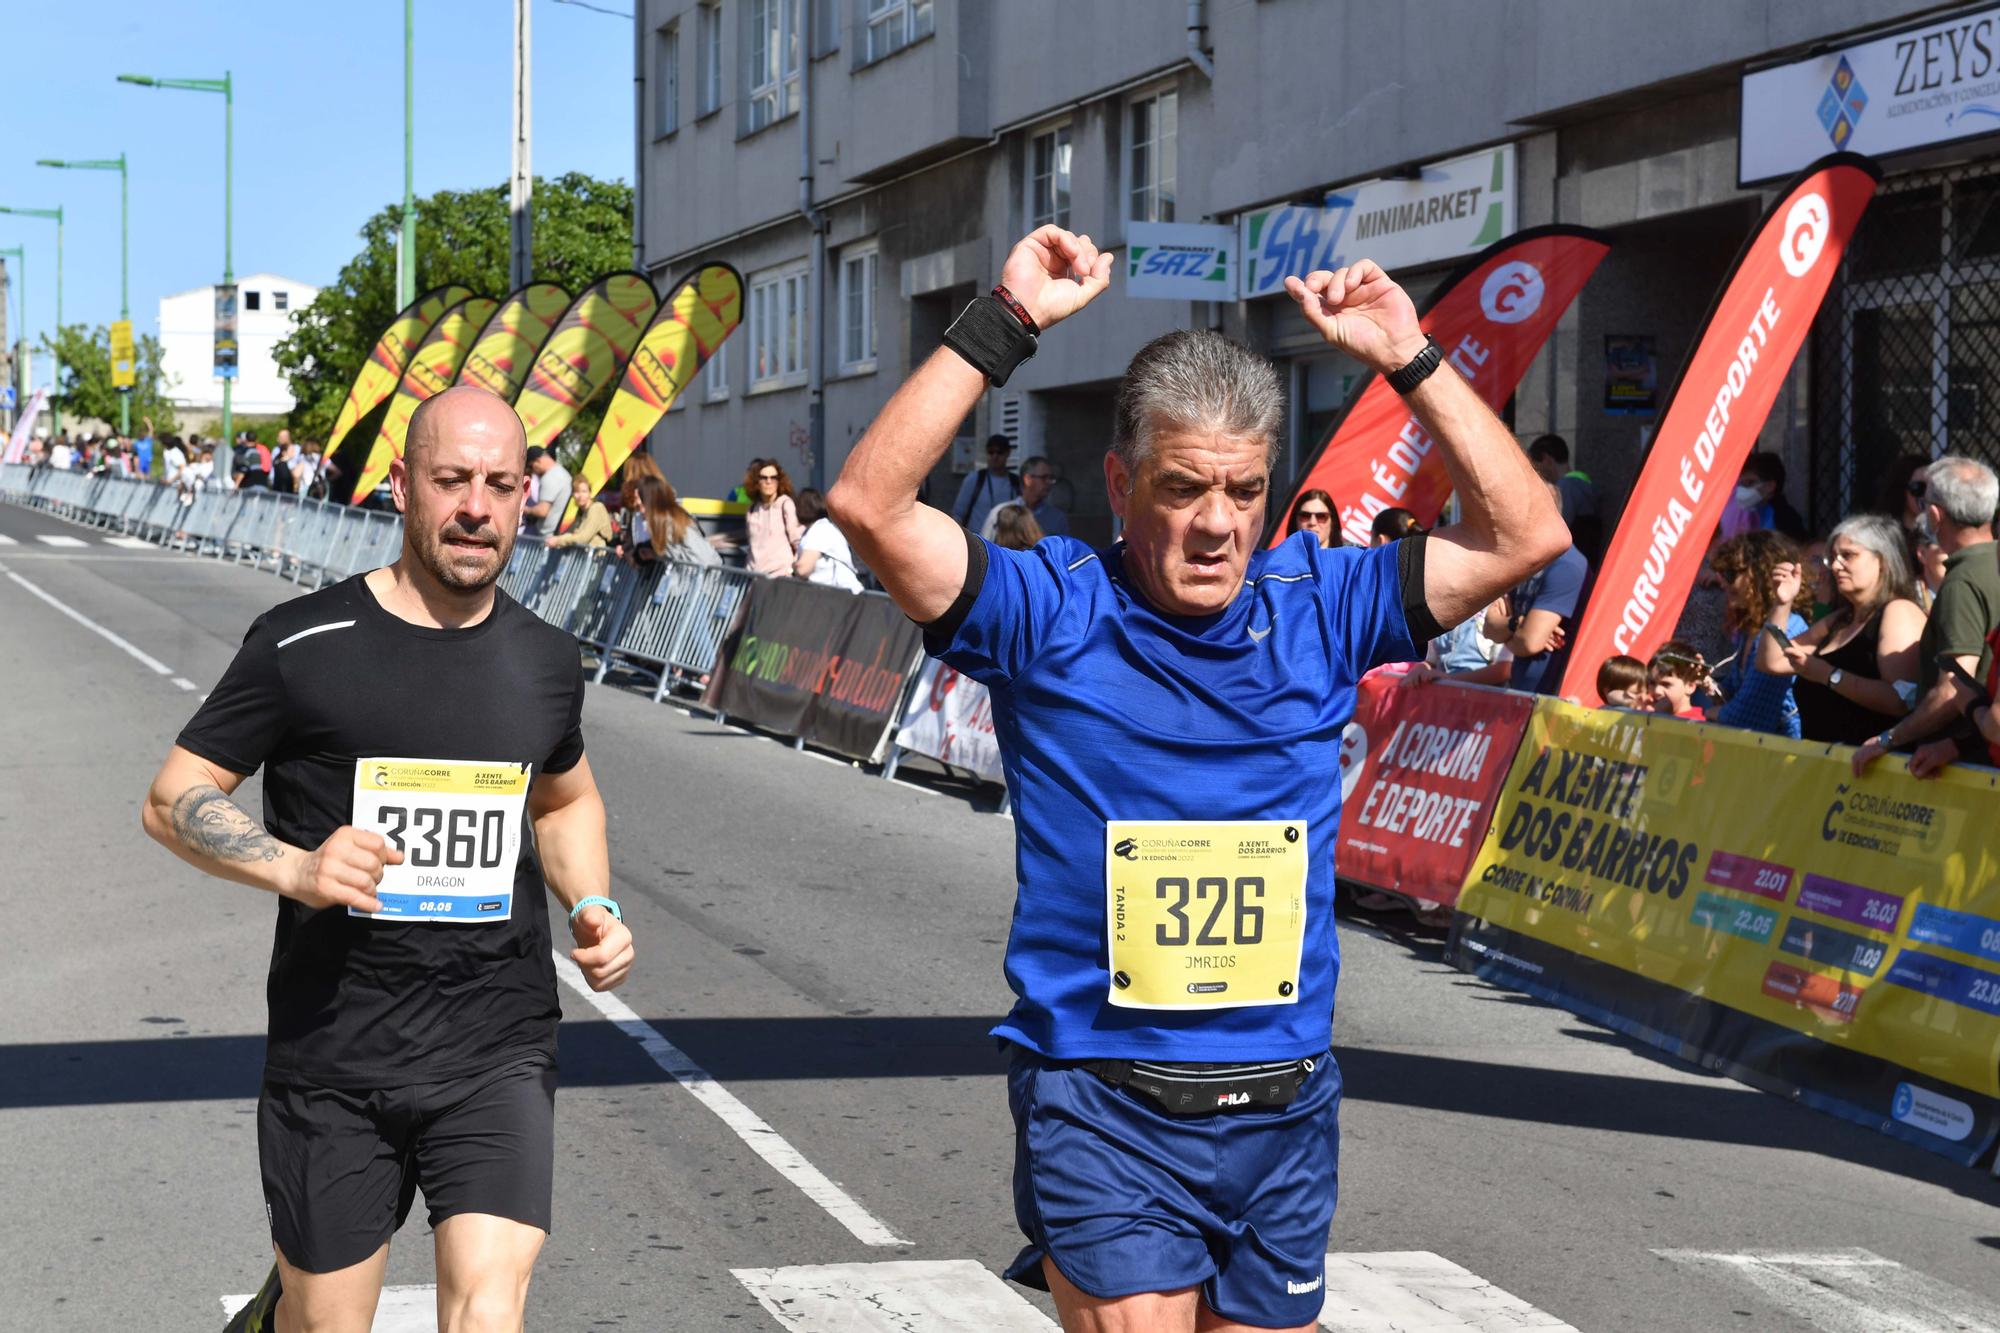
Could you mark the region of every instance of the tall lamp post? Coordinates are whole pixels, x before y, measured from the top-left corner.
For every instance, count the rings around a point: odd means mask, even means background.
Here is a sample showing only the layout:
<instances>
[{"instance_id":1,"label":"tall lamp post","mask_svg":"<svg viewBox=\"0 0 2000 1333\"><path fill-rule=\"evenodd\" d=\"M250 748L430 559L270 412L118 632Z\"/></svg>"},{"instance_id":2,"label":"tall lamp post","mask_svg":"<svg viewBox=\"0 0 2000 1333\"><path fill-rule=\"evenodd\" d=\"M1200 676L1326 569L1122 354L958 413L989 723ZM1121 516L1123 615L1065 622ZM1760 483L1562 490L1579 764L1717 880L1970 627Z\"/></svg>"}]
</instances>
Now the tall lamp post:
<instances>
[{"instance_id":1,"label":"tall lamp post","mask_svg":"<svg viewBox=\"0 0 2000 1333\"><path fill-rule=\"evenodd\" d=\"M398 292L398 309L406 309L415 300L417 253L416 215L413 188L414 26L414 0L404 0L404 99L405 121L404 166L404 190L399 243Z\"/></svg>"},{"instance_id":2,"label":"tall lamp post","mask_svg":"<svg viewBox=\"0 0 2000 1333\"><path fill-rule=\"evenodd\" d=\"M61 169L116 170L121 178L121 319L129 325L129 199L127 161L123 152L116 159L72 160L40 159L36 165ZM130 417L131 391L119 394L121 435L129 437L131 428Z\"/></svg>"},{"instance_id":3,"label":"tall lamp post","mask_svg":"<svg viewBox=\"0 0 2000 1333\"><path fill-rule=\"evenodd\" d=\"M14 258L19 264L18 285L19 289L18 302L21 316L19 340L24 341L26 336L27 308L25 297L25 277L26 271L25 246L0 248L0 258ZM14 366L14 380L17 391L17 410L25 408L29 387L21 365Z\"/></svg>"},{"instance_id":4,"label":"tall lamp post","mask_svg":"<svg viewBox=\"0 0 2000 1333\"><path fill-rule=\"evenodd\" d=\"M60 377L61 368L60 341L62 329L63 225L63 209L59 206L54 209L37 209L0 207L0 213L51 219L55 221L57 234L56 334L51 343L53 367L50 392L51 422L51 440L58 438L61 433L60 407L56 397L61 392ZM23 322L25 327L27 313L23 306Z\"/></svg>"},{"instance_id":5,"label":"tall lamp post","mask_svg":"<svg viewBox=\"0 0 2000 1333\"><path fill-rule=\"evenodd\" d=\"M223 287L234 286L232 233L233 217L233 87L231 73L226 71L222 79L176 79L127 74L118 75L118 81L140 86L221 94L225 103L225 242ZM233 477L233 375L223 378L220 458L221 474L224 478Z\"/></svg>"}]
</instances>

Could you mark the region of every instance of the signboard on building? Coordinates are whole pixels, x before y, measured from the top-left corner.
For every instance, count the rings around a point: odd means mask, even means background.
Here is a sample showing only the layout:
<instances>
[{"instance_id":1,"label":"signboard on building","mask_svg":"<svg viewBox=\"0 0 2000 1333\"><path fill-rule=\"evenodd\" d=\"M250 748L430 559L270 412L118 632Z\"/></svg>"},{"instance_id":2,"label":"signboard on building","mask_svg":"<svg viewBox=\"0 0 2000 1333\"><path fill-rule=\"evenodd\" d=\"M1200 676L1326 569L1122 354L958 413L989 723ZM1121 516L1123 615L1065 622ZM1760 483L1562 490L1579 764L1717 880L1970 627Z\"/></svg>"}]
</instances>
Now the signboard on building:
<instances>
[{"instance_id":1,"label":"signboard on building","mask_svg":"<svg viewBox=\"0 0 2000 1333\"><path fill-rule=\"evenodd\" d=\"M1514 231L1516 214L1515 146L1508 144L1421 167L1411 178L1376 179L1328 192L1322 204L1289 204L1251 211L1239 218L1242 299L1282 295L1285 277L1339 267L1364 257L1392 272L1473 254Z\"/></svg>"},{"instance_id":2,"label":"signboard on building","mask_svg":"<svg viewBox=\"0 0 2000 1333\"><path fill-rule=\"evenodd\" d=\"M1850 46L1748 74L1742 80L1739 137L1739 181L1744 184L1791 175L1831 151L1843 150L1879 157L2000 131L2000 5L1935 20Z\"/></svg>"},{"instance_id":3,"label":"signboard on building","mask_svg":"<svg viewBox=\"0 0 2000 1333\"><path fill-rule=\"evenodd\" d=\"M238 378L239 362L238 287L234 283L215 287L213 373L215 378L231 380Z\"/></svg>"},{"instance_id":4,"label":"signboard on building","mask_svg":"<svg viewBox=\"0 0 2000 1333\"><path fill-rule=\"evenodd\" d=\"M130 391L136 384L134 347L131 322L127 319L112 322L110 329L110 353L113 388L123 391Z\"/></svg>"},{"instance_id":5,"label":"signboard on building","mask_svg":"<svg viewBox=\"0 0 2000 1333\"><path fill-rule=\"evenodd\" d=\"M1171 223L1133 221L1127 224L1125 294L1131 297L1182 300L1232 301L1237 299L1235 257L1237 229L1234 225Z\"/></svg>"}]
</instances>

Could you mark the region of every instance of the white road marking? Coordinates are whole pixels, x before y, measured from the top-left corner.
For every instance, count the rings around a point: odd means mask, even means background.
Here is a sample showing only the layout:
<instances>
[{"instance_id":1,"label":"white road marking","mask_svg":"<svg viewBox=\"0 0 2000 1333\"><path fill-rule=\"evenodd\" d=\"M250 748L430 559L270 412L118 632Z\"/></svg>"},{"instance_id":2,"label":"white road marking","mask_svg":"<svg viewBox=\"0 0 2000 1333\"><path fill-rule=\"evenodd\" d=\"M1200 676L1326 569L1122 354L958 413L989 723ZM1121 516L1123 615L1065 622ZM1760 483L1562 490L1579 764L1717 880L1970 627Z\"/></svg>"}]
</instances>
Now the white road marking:
<instances>
[{"instance_id":1,"label":"white road marking","mask_svg":"<svg viewBox=\"0 0 2000 1333\"><path fill-rule=\"evenodd\" d=\"M1321 1327L1350 1333L1576 1333L1572 1327L1446 1259L1429 1252L1330 1253L1325 1260L1326 1300L1320 1319Z\"/></svg>"},{"instance_id":2,"label":"white road marking","mask_svg":"<svg viewBox=\"0 0 2000 1333\"><path fill-rule=\"evenodd\" d=\"M184 677L174 676L171 683L184 691L195 691L199 689L198 685Z\"/></svg>"},{"instance_id":3,"label":"white road marking","mask_svg":"<svg viewBox=\"0 0 2000 1333\"><path fill-rule=\"evenodd\" d=\"M174 674L172 668L146 653L113 632L91 620L40 588L12 571L4 571L7 578L57 610L120 649L158 675L169 676Z\"/></svg>"},{"instance_id":4,"label":"white road marking","mask_svg":"<svg viewBox=\"0 0 2000 1333\"><path fill-rule=\"evenodd\" d=\"M841 1264L764 1269L732 1269L732 1273L783 1326L808 1333L944 1333L948 1330L976 1333L1055 1333L1056 1325L1004 1281L973 1260Z\"/></svg>"},{"instance_id":5,"label":"white road marking","mask_svg":"<svg viewBox=\"0 0 2000 1333\"><path fill-rule=\"evenodd\" d=\"M1859 1248L1812 1252L1758 1251L1727 1253L1669 1249L1654 1250L1654 1254L1678 1264L1731 1275L1755 1288L1761 1295L1795 1319L1824 1333L1994 1333L2000 1330L2000 1305Z\"/></svg>"},{"instance_id":6,"label":"white road marking","mask_svg":"<svg viewBox=\"0 0 2000 1333\"><path fill-rule=\"evenodd\" d=\"M159 549L155 544L139 537L123 535L104 537L105 544L129 549L142 550L154 550Z\"/></svg>"},{"instance_id":7,"label":"white road marking","mask_svg":"<svg viewBox=\"0 0 2000 1333\"><path fill-rule=\"evenodd\" d=\"M615 995L591 990L577 966L561 952L552 951L558 972L567 985L609 1021L642 1046L657 1065L711 1111L770 1166L809 1197L864 1244L880 1246L909 1245L811 1163L779 1133Z\"/></svg>"},{"instance_id":8,"label":"white road marking","mask_svg":"<svg viewBox=\"0 0 2000 1333\"><path fill-rule=\"evenodd\" d=\"M87 542L82 539L66 535L42 534L37 537L38 541L50 546L69 548L78 548L86 546Z\"/></svg>"},{"instance_id":9,"label":"white road marking","mask_svg":"<svg viewBox=\"0 0 2000 1333\"><path fill-rule=\"evenodd\" d=\"M15 538L4 534L0 534L0 546L12 546L18 544Z\"/></svg>"},{"instance_id":10,"label":"white road marking","mask_svg":"<svg viewBox=\"0 0 2000 1333\"><path fill-rule=\"evenodd\" d=\"M372 1328L372 1333L437 1333L435 1286L429 1285L384 1286ZM252 1299L252 1294L222 1296L224 1321L231 1318Z\"/></svg>"}]
</instances>

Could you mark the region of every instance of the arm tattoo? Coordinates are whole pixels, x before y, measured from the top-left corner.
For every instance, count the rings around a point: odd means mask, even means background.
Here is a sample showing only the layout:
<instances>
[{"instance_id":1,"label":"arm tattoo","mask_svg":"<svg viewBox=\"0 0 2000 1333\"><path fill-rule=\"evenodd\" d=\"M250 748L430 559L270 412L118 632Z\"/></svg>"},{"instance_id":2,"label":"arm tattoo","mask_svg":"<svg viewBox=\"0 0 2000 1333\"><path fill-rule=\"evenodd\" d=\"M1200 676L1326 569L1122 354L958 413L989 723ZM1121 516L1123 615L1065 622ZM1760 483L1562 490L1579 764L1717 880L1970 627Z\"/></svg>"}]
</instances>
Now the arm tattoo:
<instances>
[{"instance_id":1,"label":"arm tattoo","mask_svg":"<svg viewBox=\"0 0 2000 1333\"><path fill-rule=\"evenodd\" d=\"M172 826L183 845L196 852L219 860L241 862L277 860L283 853L282 846L217 787L205 784L190 788L175 801L172 810Z\"/></svg>"}]
</instances>

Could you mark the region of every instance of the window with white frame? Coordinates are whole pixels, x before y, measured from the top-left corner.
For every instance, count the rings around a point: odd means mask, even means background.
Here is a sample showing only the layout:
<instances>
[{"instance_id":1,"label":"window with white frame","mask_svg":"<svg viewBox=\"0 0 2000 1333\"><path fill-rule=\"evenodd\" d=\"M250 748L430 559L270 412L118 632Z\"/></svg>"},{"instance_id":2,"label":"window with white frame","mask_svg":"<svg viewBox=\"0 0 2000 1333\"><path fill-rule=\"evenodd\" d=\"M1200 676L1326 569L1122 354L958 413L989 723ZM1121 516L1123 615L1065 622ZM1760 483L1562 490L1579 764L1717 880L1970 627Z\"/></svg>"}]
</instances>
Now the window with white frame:
<instances>
[{"instance_id":1,"label":"window with white frame","mask_svg":"<svg viewBox=\"0 0 2000 1333\"><path fill-rule=\"evenodd\" d=\"M747 90L745 131L756 131L798 111L799 97L800 45L800 0L747 0L746 86Z\"/></svg>"},{"instance_id":2,"label":"window with white frame","mask_svg":"<svg viewBox=\"0 0 2000 1333\"><path fill-rule=\"evenodd\" d=\"M678 128L678 109L679 37L678 22L661 27L656 33L654 70L653 74L655 95L654 118L654 134L656 138L674 133Z\"/></svg>"},{"instance_id":3,"label":"window with white frame","mask_svg":"<svg viewBox=\"0 0 2000 1333\"><path fill-rule=\"evenodd\" d=\"M935 23L932 0L866 0L863 64L879 60L932 33Z\"/></svg>"},{"instance_id":4,"label":"window with white frame","mask_svg":"<svg viewBox=\"0 0 2000 1333\"><path fill-rule=\"evenodd\" d=\"M722 20L719 0L709 0L697 6L696 22L696 64L697 86L696 110L697 118L714 113L722 104Z\"/></svg>"},{"instance_id":5,"label":"window with white frame","mask_svg":"<svg viewBox=\"0 0 2000 1333\"><path fill-rule=\"evenodd\" d=\"M749 383L752 389L770 387L803 379L806 369L807 271L803 264L753 277L750 290L750 341L753 359Z\"/></svg>"},{"instance_id":6,"label":"window with white frame","mask_svg":"<svg viewBox=\"0 0 2000 1333\"><path fill-rule=\"evenodd\" d=\"M1129 199L1128 219L1139 221L1169 222L1175 220L1177 114L1177 93L1168 91L1128 103L1127 123Z\"/></svg>"},{"instance_id":7,"label":"window with white frame","mask_svg":"<svg viewBox=\"0 0 2000 1333\"><path fill-rule=\"evenodd\" d=\"M856 373L874 370L876 361L875 290L879 252L873 244L847 247L843 250L839 269L840 365L844 372Z\"/></svg>"},{"instance_id":8,"label":"window with white frame","mask_svg":"<svg viewBox=\"0 0 2000 1333\"><path fill-rule=\"evenodd\" d=\"M1029 144L1027 200L1030 230L1050 223L1067 228L1070 221L1071 126L1064 124L1033 135Z\"/></svg>"},{"instance_id":9,"label":"window with white frame","mask_svg":"<svg viewBox=\"0 0 2000 1333\"><path fill-rule=\"evenodd\" d=\"M726 400L729 396L728 362L729 342L726 337L717 347L703 367L704 401L715 402Z\"/></svg>"}]
</instances>

